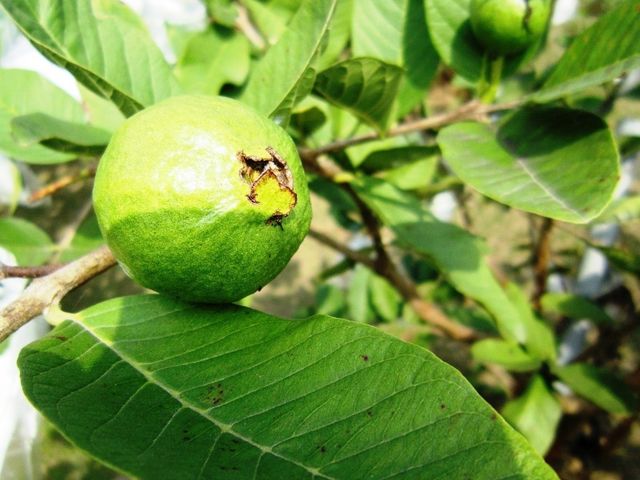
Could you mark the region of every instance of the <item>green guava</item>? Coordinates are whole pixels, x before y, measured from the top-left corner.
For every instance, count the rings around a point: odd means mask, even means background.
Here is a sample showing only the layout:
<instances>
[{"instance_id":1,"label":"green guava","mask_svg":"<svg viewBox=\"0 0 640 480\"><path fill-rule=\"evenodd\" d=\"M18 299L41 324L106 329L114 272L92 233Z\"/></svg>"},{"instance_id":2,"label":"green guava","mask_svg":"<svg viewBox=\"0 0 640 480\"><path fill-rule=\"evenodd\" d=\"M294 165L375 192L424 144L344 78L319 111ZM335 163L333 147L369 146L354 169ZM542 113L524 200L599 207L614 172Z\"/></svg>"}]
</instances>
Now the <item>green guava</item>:
<instances>
[{"instance_id":1,"label":"green guava","mask_svg":"<svg viewBox=\"0 0 640 480\"><path fill-rule=\"evenodd\" d=\"M287 264L308 232L311 216L308 187L296 147L284 130L240 102L228 98L201 96L179 96L165 100L132 116L115 132L98 166L93 192L94 206L100 228L115 257L128 275L147 288L192 302L223 303L236 301L258 290L274 278Z\"/></svg>"},{"instance_id":2,"label":"green guava","mask_svg":"<svg viewBox=\"0 0 640 480\"><path fill-rule=\"evenodd\" d=\"M541 37L546 28L551 8L551 0L472 0L470 7L470 20L472 29L478 41L490 52L496 55L503 56L515 54L525 49Z\"/></svg>"}]
</instances>

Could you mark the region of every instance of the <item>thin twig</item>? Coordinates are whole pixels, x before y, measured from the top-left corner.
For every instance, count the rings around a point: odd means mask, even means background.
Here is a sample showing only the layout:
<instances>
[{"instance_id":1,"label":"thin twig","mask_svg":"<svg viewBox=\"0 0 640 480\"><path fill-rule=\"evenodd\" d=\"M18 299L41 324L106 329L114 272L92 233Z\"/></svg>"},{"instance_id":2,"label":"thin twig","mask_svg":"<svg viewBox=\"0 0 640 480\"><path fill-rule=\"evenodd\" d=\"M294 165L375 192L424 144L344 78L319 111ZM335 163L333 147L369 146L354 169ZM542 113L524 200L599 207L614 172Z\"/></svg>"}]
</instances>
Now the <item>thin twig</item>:
<instances>
[{"instance_id":1,"label":"thin twig","mask_svg":"<svg viewBox=\"0 0 640 480\"><path fill-rule=\"evenodd\" d=\"M262 36L250 20L249 14L245 6L238 3L236 6L238 14L235 21L235 25L238 30L245 35L252 44L260 50L264 50L266 47L266 43Z\"/></svg>"},{"instance_id":2,"label":"thin twig","mask_svg":"<svg viewBox=\"0 0 640 480\"><path fill-rule=\"evenodd\" d=\"M18 299L0 311L0 341L6 339L9 335L53 305L59 302L66 294L109 268L115 264L115 259L108 247L103 246L73 262L68 264L48 275L34 280L27 288Z\"/></svg>"},{"instance_id":3,"label":"thin twig","mask_svg":"<svg viewBox=\"0 0 640 480\"><path fill-rule=\"evenodd\" d=\"M488 105L482 104L476 101L472 101L463 105L459 108L453 111L420 119L407 122L389 130L384 136L377 132L373 132L341 140L316 148L309 148L301 149L300 153L302 157L307 159L328 153L334 153L345 149L352 146L383 138L397 136L413 132L429 130L435 130L456 122L464 120L478 120L490 113L514 108L520 105L521 101L510 102L501 104Z\"/></svg>"},{"instance_id":4,"label":"thin twig","mask_svg":"<svg viewBox=\"0 0 640 480\"><path fill-rule=\"evenodd\" d=\"M554 221L548 218L544 218L540 226L537 245L535 250L534 259L534 268L535 288L532 300L533 305L536 309L540 309L540 300L546 291L546 287L550 260L551 258L551 233L554 225Z\"/></svg>"},{"instance_id":5,"label":"thin twig","mask_svg":"<svg viewBox=\"0 0 640 480\"><path fill-rule=\"evenodd\" d=\"M353 250L338 242L328 235L313 229L308 232L310 237L327 246L341 253L346 257L354 262L362 264L372 270L375 270L375 262L368 256L358 251Z\"/></svg>"},{"instance_id":6,"label":"thin twig","mask_svg":"<svg viewBox=\"0 0 640 480\"><path fill-rule=\"evenodd\" d=\"M11 266L0 263L0 280L7 278L36 278L48 275L62 267L63 265L59 264L55 264L40 266Z\"/></svg>"},{"instance_id":7,"label":"thin twig","mask_svg":"<svg viewBox=\"0 0 640 480\"><path fill-rule=\"evenodd\" d=\"M97 165L92 165L75 173L64 176L32 193L29 198L28 201L32 203L41 200L46 197L54 194L70 185L91 177L95 176Z\"/></svg>"}]
</instances>

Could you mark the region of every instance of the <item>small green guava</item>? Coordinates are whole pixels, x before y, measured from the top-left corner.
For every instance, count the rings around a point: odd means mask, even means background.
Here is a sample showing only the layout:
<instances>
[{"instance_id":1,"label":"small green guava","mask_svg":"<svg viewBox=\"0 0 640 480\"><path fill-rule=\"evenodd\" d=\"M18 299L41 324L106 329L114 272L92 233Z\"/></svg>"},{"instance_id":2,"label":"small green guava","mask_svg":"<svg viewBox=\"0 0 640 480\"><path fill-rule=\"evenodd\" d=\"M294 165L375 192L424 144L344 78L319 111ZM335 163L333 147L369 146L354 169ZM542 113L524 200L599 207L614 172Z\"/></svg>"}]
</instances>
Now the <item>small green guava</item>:
<instances>
[{"instance_id":1,"label":"small green guava","mask_svg":"<svg viewBox=\"0 0 640 480\"><path fill-rule=\"evenodd\" d=\"M502 56L515 54L525 49L541 37L546 28L551 8L551 0L472 0L470 7L470 20L472 29L478 41L492 54Z\"/></svg>"},{"instance_id":2,"label":"small green guava","mask_svg":"<svg viewBox=\"0 0 640 480\"><path fill-rule=\"evenodd\" d=\"M125 121L112 137L97 170L93 192L94 207L101 230L110 248L127 274L147 288L192 302L223 303L236 301L258 290L274 278L286 265L308 232L311 216L308 187L297 149L289 136L277 125L240 102L227 98L192 95L173 97L143 110Z\"/></svg>"}]
</instances>

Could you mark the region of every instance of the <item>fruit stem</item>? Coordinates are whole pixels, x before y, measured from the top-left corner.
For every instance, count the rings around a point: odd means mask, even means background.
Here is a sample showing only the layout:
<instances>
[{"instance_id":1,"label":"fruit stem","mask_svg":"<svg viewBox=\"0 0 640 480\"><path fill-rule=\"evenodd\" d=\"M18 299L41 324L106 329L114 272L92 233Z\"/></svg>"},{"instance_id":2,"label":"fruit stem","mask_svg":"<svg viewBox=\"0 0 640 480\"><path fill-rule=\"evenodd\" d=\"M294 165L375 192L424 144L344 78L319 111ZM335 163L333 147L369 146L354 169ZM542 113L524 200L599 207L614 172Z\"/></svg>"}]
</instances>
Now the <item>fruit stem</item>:
<instances>
[{"instance_id":1,"label":"fruit stem","mask_svg":"<svg viewBox=\"0 0 640 480\"><path fill-rule=\"evenodd\" d=\"M502 72L504 64L504 56L499 56L495 58L492 58L486 53L483 59L482 78L478 87L478 94L481 102L488 104L492 103L495 99L502 76Z\"/></svg>"}]
</instances>

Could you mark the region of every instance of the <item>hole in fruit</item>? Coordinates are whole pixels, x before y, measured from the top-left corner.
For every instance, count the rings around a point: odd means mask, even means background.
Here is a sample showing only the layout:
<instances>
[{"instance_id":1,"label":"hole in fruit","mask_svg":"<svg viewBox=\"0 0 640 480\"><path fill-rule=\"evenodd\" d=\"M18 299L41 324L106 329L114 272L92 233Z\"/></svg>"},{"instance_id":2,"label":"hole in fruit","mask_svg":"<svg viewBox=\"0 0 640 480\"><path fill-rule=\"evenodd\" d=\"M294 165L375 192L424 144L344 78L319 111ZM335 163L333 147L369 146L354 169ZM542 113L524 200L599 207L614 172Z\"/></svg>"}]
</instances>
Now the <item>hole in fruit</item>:
<instances>
[{"instance_id":1,"label":"hole in fruit","mask_svg":"<svg viewBox=\"0 0 640 480\"><path fill-rule=\"evenodd\" d=\"M265 224L282 227L282 222L295 206L297 202L297 195L293 188L293 178L290 170L285 160L271 147L266 147L267 157L262 158L248 155L243 152L238 152L237 156L241 164L240 175L250 188L247 198L250 202L264 210L269 216Z\"/></svg>"}]
</instances>

